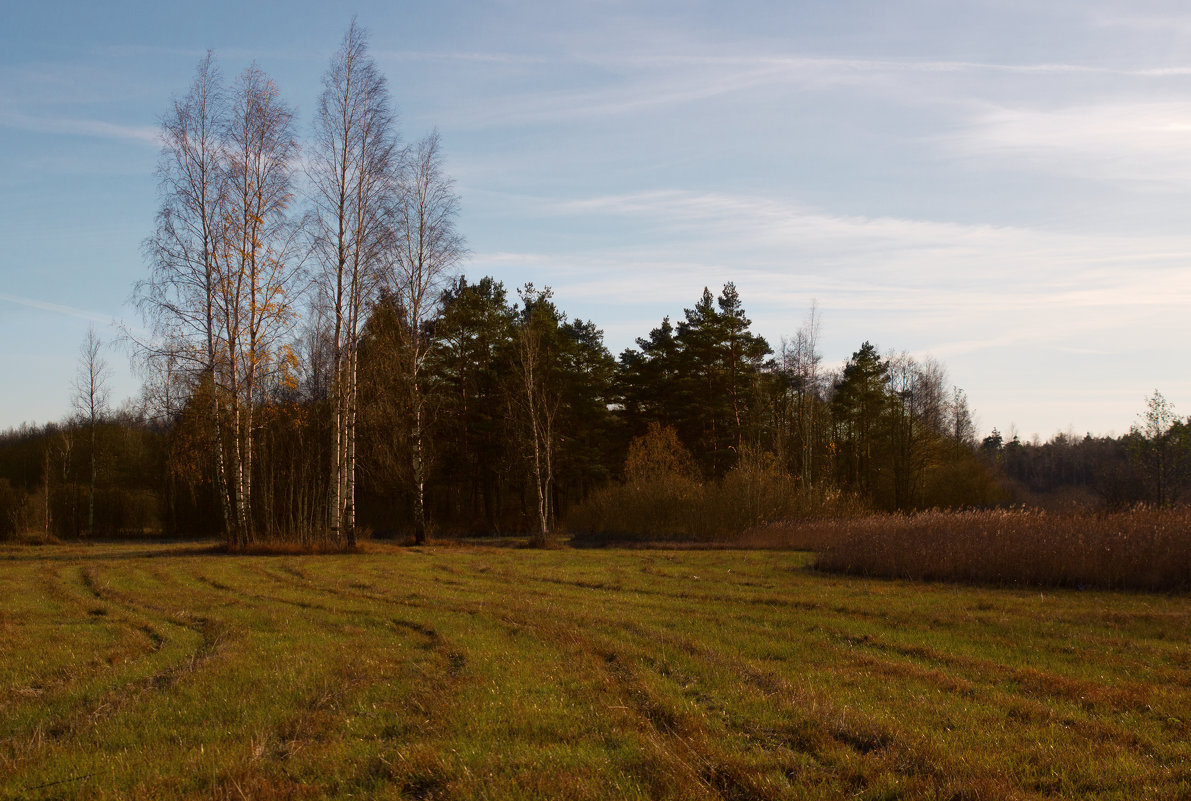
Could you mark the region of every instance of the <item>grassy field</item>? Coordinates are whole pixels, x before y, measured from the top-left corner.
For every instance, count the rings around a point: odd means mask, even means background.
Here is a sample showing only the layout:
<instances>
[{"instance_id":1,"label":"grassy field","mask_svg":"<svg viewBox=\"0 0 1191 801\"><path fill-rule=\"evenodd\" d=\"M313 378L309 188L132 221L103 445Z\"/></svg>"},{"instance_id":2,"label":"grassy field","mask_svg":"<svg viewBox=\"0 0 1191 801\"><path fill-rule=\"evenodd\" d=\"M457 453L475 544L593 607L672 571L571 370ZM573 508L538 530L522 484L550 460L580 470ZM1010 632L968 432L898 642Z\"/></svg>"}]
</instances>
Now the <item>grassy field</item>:
<instances>
[{"instance_id":1,"label":"grassy field","mask_svg":"<svg viewBox=\"0 0 1191 801\"><path fill-rule=\"evenodd\" d=\"M365 555L224 557L189 546L0 547L0 798L575 798L774 799L797 798L1186 798L1191 796L1191 597L1121 593L987 589L834 576L808 571L806 553L755 550L528 550L460 547L403 549L374 546Z\"/></svg>"}]
</instances>

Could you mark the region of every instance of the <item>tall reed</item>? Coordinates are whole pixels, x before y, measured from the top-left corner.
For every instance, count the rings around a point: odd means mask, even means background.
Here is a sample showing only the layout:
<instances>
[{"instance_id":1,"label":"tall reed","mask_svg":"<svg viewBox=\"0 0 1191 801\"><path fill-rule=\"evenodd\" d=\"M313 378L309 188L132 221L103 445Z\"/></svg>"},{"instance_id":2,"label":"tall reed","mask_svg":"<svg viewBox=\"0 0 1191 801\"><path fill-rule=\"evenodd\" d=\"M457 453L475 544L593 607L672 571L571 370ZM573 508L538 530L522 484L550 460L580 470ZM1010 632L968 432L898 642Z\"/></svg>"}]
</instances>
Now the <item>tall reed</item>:
<instances>
[{"instance_id":1,"label":"tall reed","mask_svg":"<svg viewBox=\"0 0 1191 801\"><path fill-rule=\"evenodd\" d=\"M786 544L815 548L817 554L814 564L818 569L892 578L1048 586L1174 591L1191 589L1191 509L1141 508L1122 513L1053 515L1024 509L956 512L935 511L911 515L875 515L847 521L818 521L787 528Z\"/></svg>"}]
</instances>

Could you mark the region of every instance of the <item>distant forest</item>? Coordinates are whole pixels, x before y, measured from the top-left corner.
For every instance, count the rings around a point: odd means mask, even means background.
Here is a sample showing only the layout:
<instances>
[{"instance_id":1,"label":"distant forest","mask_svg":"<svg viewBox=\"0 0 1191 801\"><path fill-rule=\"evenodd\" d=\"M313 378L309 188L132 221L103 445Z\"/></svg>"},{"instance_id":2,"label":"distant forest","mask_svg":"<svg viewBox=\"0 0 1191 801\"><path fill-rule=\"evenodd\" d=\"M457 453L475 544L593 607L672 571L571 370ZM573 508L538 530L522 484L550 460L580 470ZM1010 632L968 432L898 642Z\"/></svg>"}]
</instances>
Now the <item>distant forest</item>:
<instances>
[{"instance_id":1,"label":"distant forest","mask_svg":"<svg viewBox=\"0 0 1191 801\"><path fill-rule=\"evenodd\" d=\"M351 548L360 537L522 533L543 545L561 525L580 535L721 538L774 520L1013 503L1119 506L1177 501L1186 484L1189 430L1156 392L1140 426L1125 437L1025 443L995 433L978 443L964 392L950 384L942 364L861 344L840 371L824 370L817 346L820 322L814 308L795 335L774 345L754 333L734 283L703 295L614 358L595 322L571 318L545 287L507 288L489 276L472 283L459 274L468 249L456 226L458 202L437 131L408 146L400 144L386 82L369 54L365 34L353 23L325 73L309 140L300 144L293 110L255 64L228 84L210 53L198 65L193 83L162 115L158 217L144 248L149 273L135 290L150 336L127 338L145 378L140 400L112 411L101 344L92 332L83 346L70 419L0 435L0 536L221 536L232 549L270 540Z\"/></svg>"}]
</instances>

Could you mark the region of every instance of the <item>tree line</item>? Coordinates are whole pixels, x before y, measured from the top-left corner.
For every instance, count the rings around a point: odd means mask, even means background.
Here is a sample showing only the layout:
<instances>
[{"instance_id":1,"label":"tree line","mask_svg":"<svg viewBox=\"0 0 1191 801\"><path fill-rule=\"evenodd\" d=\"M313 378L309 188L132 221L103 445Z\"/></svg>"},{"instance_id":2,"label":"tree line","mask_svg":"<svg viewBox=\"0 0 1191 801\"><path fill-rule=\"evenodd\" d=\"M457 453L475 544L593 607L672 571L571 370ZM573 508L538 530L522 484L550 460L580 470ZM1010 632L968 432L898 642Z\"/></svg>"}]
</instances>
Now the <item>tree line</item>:
<instances>
[{"instance_id":1,"label":"tree line","mask_svg":"<svg viewBox=\"0 0 1191 801\"><path fill-rule=\"evenodd\" d=\"M458 275L437 296L433 315L415 330L399 296L381 291L365 309L358 342L355 519L373 533L423 536L430 525L446 533L525 532L541 542L590 494L623 481L633 445L665 429L696 479L715 485L761 454L790 481L790 490L805 499L841 491L880 508L911 508L940 500L930 493L976 465L966 405L956 406L940 365L899 355L882 357L866 342L840 372L824 371L816 348L817 316L776 352L752 330L736 288L729 282L717 298L707 290L675 327L668 320L614 359L594 322L572 318L558 307L551 292L526 285L512 295L490 276L473 283ZM238 534L230 534L218 463L235 450L236 427L230 400L218 405L209 373L160 369L150 372L138 405L113 414L101 392L93 418L87 393L77 392L79 413L65 423L8 433L0 446L0 473L26 500L20 505L29 528L35 518L59 537L158 531L171 535L221 534L236 546ZM294 539L306 543L335 541L328 500L335 498L336 393L328 326L315 315L289 346L293 361L291 380L272 382L242 414L252 420L249 528L256 539ZM93 336L80 355L80 376L104 376ZM416 338L425 352L415 375L410 351ZM95 497L100 516L92 521L81 510ZM413 403L413 381L421 382L420 406ZM99 495L88 473L97 463ZM984 502L967 495L956 502Z\"/></svg>"},{"instance_id":2,"label":"tree line","mask_svg":"<svg viewBox=\"0 0 1191 801\"><path fill-rule=\"evenodd\" d=\"M780 518L1025 502L1046 507L1126 507L1142 502L1165 506L1181 500L1191 479L1191 426L1156 392L1136 426L1121 438L1059 435L1047 442L1026 442L994 432L976 444L965 394L948 383L942 365L862 344L839 370L825 369L817 349L820 320L815 309L795 335L773 347L753 332L734 284L704 294L674 325L668 318L614 359L594 322L569 317L548 291L526 286L511 294L493 277L471 282L459 275L443 287L431 317L417 331L426 353L418 371L422 407L412 404L411 328L398 296L382 292L366 307L358 339L355 521L374 537L524 532L540 542L562 523L574 532L619 535L647 525L654 534L718 536ZM211 432L212 387L202 374L151 372L138 402L111 410L98 339L91 333L81 348L72 417L64 421L0 434L0 531L40 531L60 537L131 535L228 536L214 462L234 431L227 406ZM326 330L310 324L292 342L293 380L276 384L254 404L252 537L334 544L328 501L334 497L335 391Z\"/></svg>"},{"instance_id":3,"label":"tree line","mask_svg":"<svg viewBox=\"0 0 1191 801\"><path fill-rule=\"evenodd\" d=\"M995 429L980 443L980 458L999 472L1013 497L1022 502L1058 510L1085 507L1119 510L1142 504L1163 507L1185 502L1191 485L1191 419L1177 416L1173 406L1157 389L1146 401L1144 410L1127 433L1116 437L1059 433L1047 440L1022 441L1016 433L1006 437Z\"/></svg>"}]
</instances>

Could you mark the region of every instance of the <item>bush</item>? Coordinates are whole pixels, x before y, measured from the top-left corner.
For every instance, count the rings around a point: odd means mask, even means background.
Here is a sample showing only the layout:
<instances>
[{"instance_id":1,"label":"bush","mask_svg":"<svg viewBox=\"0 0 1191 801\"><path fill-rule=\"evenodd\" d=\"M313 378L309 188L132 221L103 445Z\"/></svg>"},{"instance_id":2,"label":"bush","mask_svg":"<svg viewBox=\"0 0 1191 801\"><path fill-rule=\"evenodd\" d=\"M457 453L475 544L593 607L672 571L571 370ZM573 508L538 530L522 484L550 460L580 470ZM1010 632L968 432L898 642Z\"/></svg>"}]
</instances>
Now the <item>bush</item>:
<instances>
[{"instance_id":1,"label":"bush","mask_svg":"<svg viewBox=\"0 0 1191 801\"><path fill-rule=\"evenodd\" d=\"M52 527L54 535L65 539L77 538L86 533L87 517L87 486L75 483L54 485L50 496Z\"/></svg>"},{"instance_id":2,"label":"bush","mask_svg":"<svg viewBox=\"0 0 1191 801\"><path fill-rule=\"evenodd\" d=\"M719 482L699 482L691 456L682 446L673 430L652 424L647 434L632 441L626 461L625 482L597 490L568 514L568 527L579 535L610 539L729 542L748 532L780 520L840 512L854 505L843 496L801 488L798 481L785 472L771 454L746 448L733 469Z\"/></svg>"},{"instance_id":3,"label":"bush","mask_svg":"<svg viewBox=\"0 0 1191 801\"><path fill-rule=\"evenodd\" d=\"M624 483L609 485L597 490L568 514L568 524L571 529L582 533L632 539L652 538L674 540L700 539L704 526L698 515L706 492L697 478L694 459L680 443L674 429L652 423L647 433L631 441L626 459Z\"/></svg>"},{"instance_id":4,"label":"bush","mask_svg":"<svg viewBox=\"0 0 1191 801\"><path fill-rule=\"evenodd\" d=\"M128 489L110 486L97 488L95 496L95 526L96 534L106 536L143 535L147 533L157 534L160 530L159 509L160 502L157 495L149 490L132 488Z\"/></svg>"},{"instance_id":5,"label":"bush","mask_svg":"<svg viewBox=\"0 0 1191 801\"><path fill-rule=\"evenodd\" d=\"M708 500L708 517L716 522L720 531L736 533L777 520L797 516L808 511L803 502L807 500L799 490L798 482L781 468L772 454L746 448L735 465L719 484L718 490Z\"/></svg>"}]
</instances>

